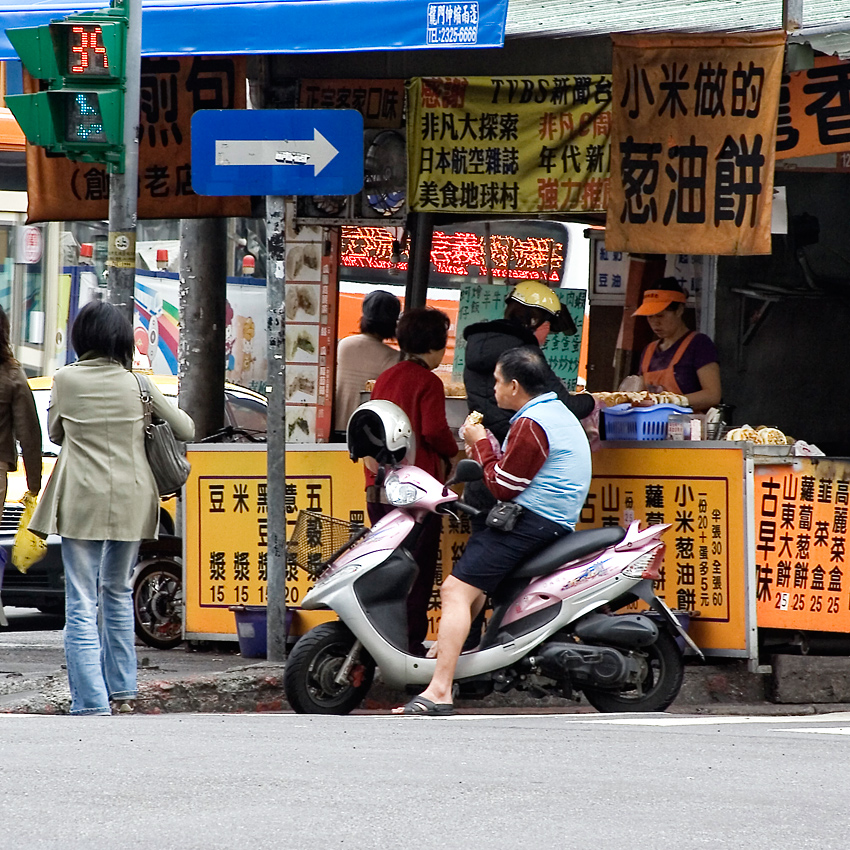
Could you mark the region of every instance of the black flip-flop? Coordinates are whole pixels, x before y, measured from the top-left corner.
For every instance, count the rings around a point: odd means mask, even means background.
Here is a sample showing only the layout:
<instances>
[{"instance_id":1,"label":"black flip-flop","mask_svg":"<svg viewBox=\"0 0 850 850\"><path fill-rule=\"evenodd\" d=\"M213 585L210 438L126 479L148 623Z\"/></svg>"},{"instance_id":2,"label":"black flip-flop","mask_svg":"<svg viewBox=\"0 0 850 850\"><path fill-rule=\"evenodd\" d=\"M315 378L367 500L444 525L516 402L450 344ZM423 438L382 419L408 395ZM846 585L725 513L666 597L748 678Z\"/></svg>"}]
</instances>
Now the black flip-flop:
<instances>
[{"instance_id":1,"label":"black flip-flop","mask_svg":"<svg viewBox=\"0 0 850 850\"><path fill-rule=\"evenodd\" d=\"M455 714L455 710L453 704L439 704L421 696L415 697L405 705L402 713L403 715L418 716L443 717L451 716Z\"/></svg>"}]
</instances>

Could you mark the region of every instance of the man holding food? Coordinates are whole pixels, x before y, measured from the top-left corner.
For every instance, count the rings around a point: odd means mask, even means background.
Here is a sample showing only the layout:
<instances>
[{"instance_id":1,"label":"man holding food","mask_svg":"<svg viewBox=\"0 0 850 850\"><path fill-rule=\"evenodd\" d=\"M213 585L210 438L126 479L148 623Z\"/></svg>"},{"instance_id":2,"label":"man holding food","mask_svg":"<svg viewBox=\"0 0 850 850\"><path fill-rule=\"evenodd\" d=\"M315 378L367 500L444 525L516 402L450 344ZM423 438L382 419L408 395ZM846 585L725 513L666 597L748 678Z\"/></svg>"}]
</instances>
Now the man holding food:
<instances>
[{"instance_id":1,"label":"man holding food","mask_svg":"<svg viewBox=\"0 0 850 850\"><path fill-rule=\"evenodd\" d=\"M580 423L552 391L548 391L548 366L538 346L508 349L499 359L494 372L496 401L501 409L513 412L502 452L494 450L483 426L467 420L462 429L463 437L474 458L482 464L485 484L499 501L488 517L487 527L472 534L459 561L442 584L440 593L442 609L436 653L437 661L434 674L426 690L395 713L444 717L453 713L452 690L455 669L474 615L480 611L487 597L513 569L549 544L573 531L588 492L591 478L591 451Z\"/></svg>"}]
</instances>

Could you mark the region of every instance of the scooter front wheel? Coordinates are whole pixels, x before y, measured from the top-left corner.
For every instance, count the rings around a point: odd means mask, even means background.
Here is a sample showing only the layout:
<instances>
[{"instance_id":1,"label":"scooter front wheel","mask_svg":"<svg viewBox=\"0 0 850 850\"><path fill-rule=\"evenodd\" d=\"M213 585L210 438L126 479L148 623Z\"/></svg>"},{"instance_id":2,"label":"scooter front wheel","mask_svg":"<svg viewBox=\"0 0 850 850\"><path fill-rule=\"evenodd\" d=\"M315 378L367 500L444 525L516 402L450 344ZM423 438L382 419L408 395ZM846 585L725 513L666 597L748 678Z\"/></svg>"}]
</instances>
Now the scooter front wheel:
<instances>
[{"instance_id":1,"label":"scooter front wheel","mask_svg":"<svg viewBox=\"0 0 850 850\"><path fill-rule=\"evenodd\" d=\"M655 642L644 649L635 652L635 655L643 656L644 672L641 682L630 690L617 691L600 689L584 688L584 693L589 703L601 712L653 712L665 710L675 699L681 687L684 674L684 664L682 655L674 639L667 632L661 632Z\"/></svg>"},{"instance_id":2,"label":"scooter front wheel","mask_svg":"<svg viewBox=\"0 0 850 850\"><path fill-rule=\"evenodd\" d=\"M359 657L343 683L334 681L355 641L355 637L345 625L339 622L329 622L317 626L299 639L288 656L284 672L284 688L288 702L296 713L344 715L349 713L361 703L372 684L376 664L365 649L361 649Z\"/></svg>"}]
</instances>

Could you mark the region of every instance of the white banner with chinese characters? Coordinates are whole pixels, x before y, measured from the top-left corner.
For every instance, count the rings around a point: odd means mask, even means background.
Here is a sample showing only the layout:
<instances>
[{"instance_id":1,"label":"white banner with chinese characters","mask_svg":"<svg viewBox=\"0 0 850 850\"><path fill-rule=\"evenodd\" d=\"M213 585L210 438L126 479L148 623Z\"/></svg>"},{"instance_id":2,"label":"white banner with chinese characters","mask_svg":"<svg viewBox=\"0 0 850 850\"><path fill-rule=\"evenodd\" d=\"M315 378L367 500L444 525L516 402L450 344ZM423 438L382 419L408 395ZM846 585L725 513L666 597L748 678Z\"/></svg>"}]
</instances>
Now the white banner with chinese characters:
<instances>
[{"instance_id":1,"label":"white banner with chinese characters","mask_svg":"<svg viewBox=\"0 0 850 850\"><path fill-rule=\"evenodd\" d=\"M616 36L614 40L611 166L612 179L606 227L606 245L609 250L648 253L676 253L686 247L689 253L720 255L766 254L771 252L770 227L777 118L785 38L783 33L749 34L713 36Z\"/></svg>"}]
</instances>

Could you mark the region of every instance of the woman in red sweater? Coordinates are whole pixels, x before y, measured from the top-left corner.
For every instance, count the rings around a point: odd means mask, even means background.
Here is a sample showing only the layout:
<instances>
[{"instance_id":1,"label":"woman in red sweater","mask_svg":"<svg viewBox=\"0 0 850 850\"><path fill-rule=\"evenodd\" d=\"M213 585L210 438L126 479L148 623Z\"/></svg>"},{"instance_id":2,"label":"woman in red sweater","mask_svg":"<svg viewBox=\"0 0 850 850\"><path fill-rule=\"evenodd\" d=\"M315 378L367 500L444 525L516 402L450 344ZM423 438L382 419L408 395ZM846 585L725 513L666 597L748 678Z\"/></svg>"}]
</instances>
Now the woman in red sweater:
<instances>
[{"instance_id":1,"label":"woman in red sweater","mask_svg":"<svg viewBox=\"0 0 850 850\"><path fill-rule=\"evenodd\" d=\"M440 481L445 481L459 446L447 422L443 382L431 371L441 363L445 350L450 320L442 311L426 307L405 311L398 322L396 337L403 356L401 362L382 373L375 384L370 398L390 401L402 408L409 418L416 440L416 465ZM439 516L432 514L425 520L418 540L411 552L419 567L419 574L408 597L408 625L409 651L414 654L423 655L428 626L427 614L435 576L442 520ZM381 501L379 488L374 487L374 476L367 471L367 509L372 526L393 508Z\"/></svg>"}]
</instances>

